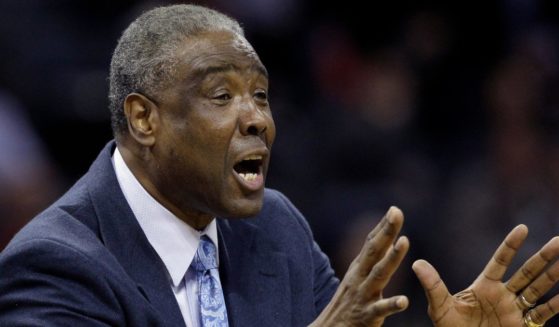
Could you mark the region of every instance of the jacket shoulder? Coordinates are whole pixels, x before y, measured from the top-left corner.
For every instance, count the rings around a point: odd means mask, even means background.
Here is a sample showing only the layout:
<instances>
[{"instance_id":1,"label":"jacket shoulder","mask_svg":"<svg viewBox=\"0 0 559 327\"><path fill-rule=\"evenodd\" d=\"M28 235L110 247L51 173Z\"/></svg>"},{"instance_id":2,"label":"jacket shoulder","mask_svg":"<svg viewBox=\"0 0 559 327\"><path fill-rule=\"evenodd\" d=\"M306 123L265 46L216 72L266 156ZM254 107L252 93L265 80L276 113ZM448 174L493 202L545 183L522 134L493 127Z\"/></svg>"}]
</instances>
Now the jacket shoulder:
<instances>
[{"instance_id":1,"label":"jacket shoulder","mask_svg":"<svg viewBox=\"0 0 559 327\"><path fill-rule=\"evenodd\" d=\"M274 228L287 229L291 233L298 231L302 232L309 241L313 241L313 236L308 223L305 217L285 195L279 191L272 189L265 189L263 208L256 218L257 223L264 227L270 224Z\"/></svg>"}]
</instances>

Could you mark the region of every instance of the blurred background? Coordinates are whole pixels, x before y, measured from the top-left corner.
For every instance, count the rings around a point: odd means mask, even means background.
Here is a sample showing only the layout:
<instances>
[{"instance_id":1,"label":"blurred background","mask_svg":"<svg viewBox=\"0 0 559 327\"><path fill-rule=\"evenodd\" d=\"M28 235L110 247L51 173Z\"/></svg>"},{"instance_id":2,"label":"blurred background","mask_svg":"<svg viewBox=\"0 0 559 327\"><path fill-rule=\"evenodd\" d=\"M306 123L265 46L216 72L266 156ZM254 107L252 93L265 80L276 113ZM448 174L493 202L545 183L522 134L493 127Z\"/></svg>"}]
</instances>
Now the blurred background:
<instances>
[{"instance_id":1,"label":"blurred background","mask_svg":"<svg viewBox=\"0 0 559 327\"><path fill-rule=\"evenodd\" d=\"M398 205L406 215L405 232L413 247L385 295L406 293L412 301L408 312L388 319L389 326L430 326L424 296L410 268L414 259L425 258L436 266L452 292L457 292L473 281L509 229L519 223L526 223L532 232L516 263L523 261L559 230L559 2L551 0L449 1L390 1L210 0L195 2L218 9L238 19L271 75L271 104L278 130L267 186L283 191L307 217L319 242L341 278L366 236L390 205ZM176 3L171 1L59 0L0 0L0 250L31 217L45 208L82 175L111 136L107 103L107 79L111 53L121 32L139 13L154 6Z\"/></svg>"}]
</instances>

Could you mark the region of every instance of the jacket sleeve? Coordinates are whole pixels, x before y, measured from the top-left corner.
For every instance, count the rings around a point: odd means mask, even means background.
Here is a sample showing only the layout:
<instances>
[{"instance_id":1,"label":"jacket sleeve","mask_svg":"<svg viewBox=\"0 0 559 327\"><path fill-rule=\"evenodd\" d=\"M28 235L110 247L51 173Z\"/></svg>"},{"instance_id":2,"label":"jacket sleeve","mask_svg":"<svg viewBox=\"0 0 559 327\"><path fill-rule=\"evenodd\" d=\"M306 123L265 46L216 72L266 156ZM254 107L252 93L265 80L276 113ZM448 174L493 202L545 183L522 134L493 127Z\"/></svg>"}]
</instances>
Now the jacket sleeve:
<instances>
[{"instance_id":1,"label":"jacket sleeve","mask_svg":"<svg viewBox=\"0 0 559 327\"><path fill-rule=\"evenodd\" d=\"M123 324L118 315L119 304L110 287L103 276L101 265L95 263L94 259L65 244L49 239L36 239L13 245L6 249L0 256L0 326L38 326L118 326Z\"/></svg>"}]
</instances>

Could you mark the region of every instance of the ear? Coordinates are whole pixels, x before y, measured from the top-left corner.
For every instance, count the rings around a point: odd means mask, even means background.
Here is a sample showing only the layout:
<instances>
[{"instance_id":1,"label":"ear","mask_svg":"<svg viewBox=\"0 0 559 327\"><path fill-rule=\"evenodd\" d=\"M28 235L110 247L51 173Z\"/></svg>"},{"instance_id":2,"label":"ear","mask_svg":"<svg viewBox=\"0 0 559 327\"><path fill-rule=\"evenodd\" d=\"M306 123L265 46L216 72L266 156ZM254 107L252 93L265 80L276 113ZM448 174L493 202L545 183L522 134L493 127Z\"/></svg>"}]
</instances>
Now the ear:
<instances>
[{"instance_id":1,"label":"ear","mask_svg":"<svg viewBox=\"0 0 559 327\"><path fill-rule=\"evenodd\" d=\"M159 119L158 106L152 101L143 95L138 93L131 93L126 98L124 102L124 110L128 123L129 135L141 145L149 147L155 145L155 134L159 125Z\"/></svg>"}]
</instances>

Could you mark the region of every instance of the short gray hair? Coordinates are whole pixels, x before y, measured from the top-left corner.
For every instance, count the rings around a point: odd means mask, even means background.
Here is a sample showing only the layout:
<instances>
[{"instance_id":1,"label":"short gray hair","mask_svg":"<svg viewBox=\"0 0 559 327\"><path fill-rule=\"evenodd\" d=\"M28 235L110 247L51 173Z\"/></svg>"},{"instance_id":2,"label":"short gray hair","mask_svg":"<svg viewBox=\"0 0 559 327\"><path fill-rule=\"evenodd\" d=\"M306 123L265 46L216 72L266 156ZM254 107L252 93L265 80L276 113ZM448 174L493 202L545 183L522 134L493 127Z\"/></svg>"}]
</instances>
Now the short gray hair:
<instances>
[{"instance_id":1,"label":"short gray hair","mask_svg":"<svg viewBox=\"0 0 559 327\"><path fill-rule=\"evenodd\" d=\"M152 96L170 85L173 81L173 73L177 62L176 53L179 46L186 38L195 36L203 32L212 31L227 30L244 36L243 30L237 21L217 11L200 6L183 4L156 8L142 14L125 30L119 40L111 60L109 84L109 105L111 113L111 124L115 136L127 132L127 123L123 108L124 99L131 93L136 92Z\"/></svg>"}]
</instances>

